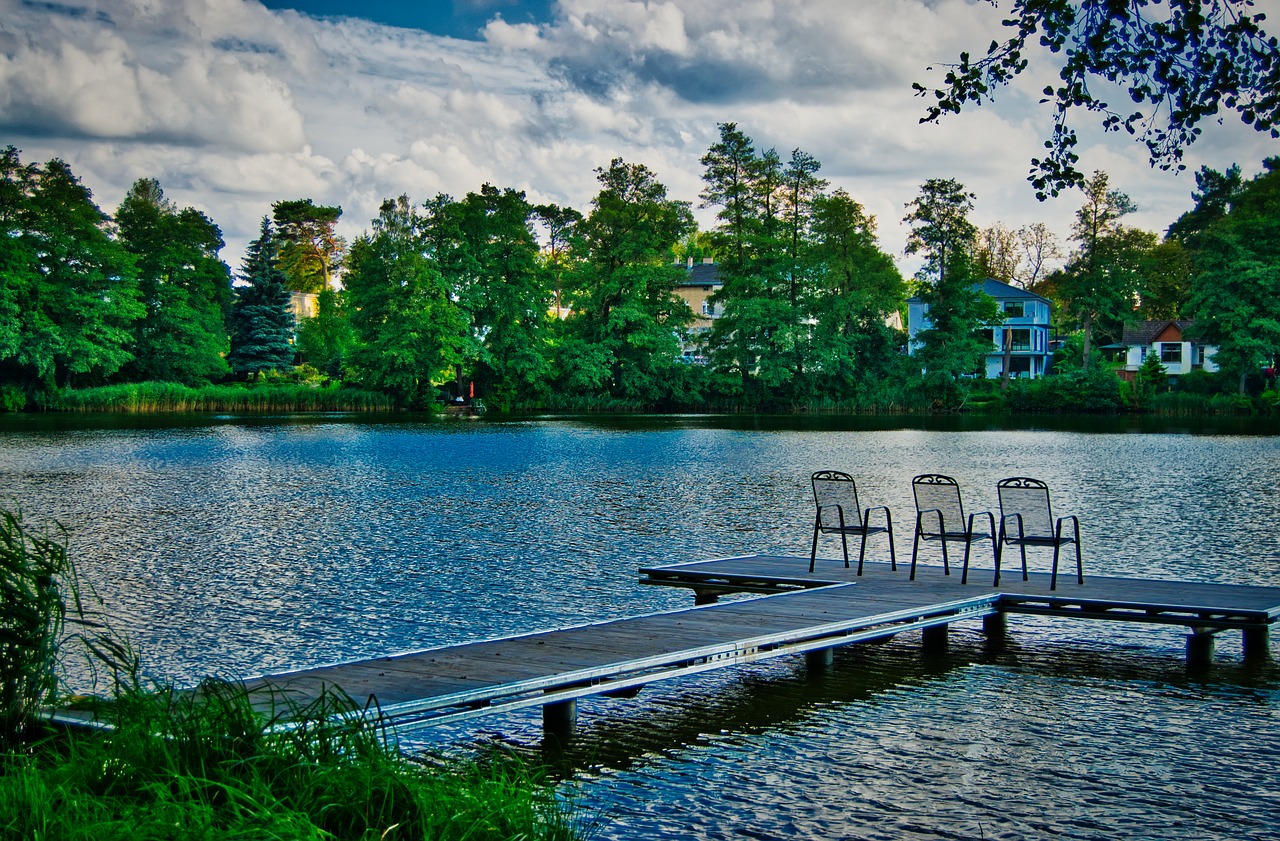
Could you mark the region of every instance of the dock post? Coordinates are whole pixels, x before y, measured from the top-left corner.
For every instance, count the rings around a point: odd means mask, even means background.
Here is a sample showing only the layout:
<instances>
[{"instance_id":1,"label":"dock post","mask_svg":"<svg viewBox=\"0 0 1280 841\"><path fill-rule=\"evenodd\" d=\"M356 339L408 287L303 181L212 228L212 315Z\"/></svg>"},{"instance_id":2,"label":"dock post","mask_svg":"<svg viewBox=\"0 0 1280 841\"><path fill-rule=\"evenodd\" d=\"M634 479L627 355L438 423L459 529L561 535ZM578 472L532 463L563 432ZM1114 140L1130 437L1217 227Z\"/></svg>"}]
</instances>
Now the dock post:
<instances>
[{"instance_id":1,"label":"dock post","mask_svg":"<svg viewBox=\"0 0 1280 841\"><path fill-rule=\"evenodd\" d=\"M1243 654L1245 659L1251 661L1266 660L1270 658L1269 641L1269 627L1264 626L1260 627L1245 628L1242 632Z\"/></svg>"},{"instance_id":2,"label":"dock post","mask_svg":"<svg viewBox=\"0 0 1280 841\"><path fill-rule=\"evenodd\" d=\"M827 647L806 652L806 666L810 675L830 673L834 667L834 647Z\"/></svg>"},{"instance_id":3,"label":"dock post","mask_svg":"<svg viewBox=\"0 0 1280 841\"><path fill-rule=\"evenodd\" d=\"M694 589L695 601L695 605L715 604L718 600L718 593L714 591L700 590Z\"/></svg>"},{"instance_id":4,"label":"dock post","mask_svg":"<svg viewBox=\"0 0 1280 841\"><path fill-rule=\"evenodd\" d=\"M1200 670L1206 669L1211 666L1213 660L1215 645L1215 638L1213 633L1194 631L1186 637L1186 647L1187 665L1189 669Z\"/></svg>"},{"instance_id":5,"label":"dock post","mask_svg":"<svg viewBox=\"0 0 1280 841\"><path fill-rule=\"evenodd\" d=\"M543 706L544 743L551 746L562 747L570 742L576 728L577 709L576 700L571 699L547 704Z\"/></svg>"},{"instance_id":6,"label":"dock post","mask_svg":"<svg viewBox=\"0 0 1280 841\"><path fill-rule=\"evenodd\" d=\"M946 652L948 647L948 636L949 628L948 623L922 628L922 644L925 654L941 654Z\"/></svg>"},{"instance_id":7,"label":"dock post","mask_svg":"<svg viewBox=\"0 0 1280 841\"><path fill-rule=\"evenodd\" d=\"M996 638L1003 637L1007 632L1007 614L1001 612L997 612L983 617L982 621L983 625L983 633L990 638Z\"/></svg>"}]
</instances>

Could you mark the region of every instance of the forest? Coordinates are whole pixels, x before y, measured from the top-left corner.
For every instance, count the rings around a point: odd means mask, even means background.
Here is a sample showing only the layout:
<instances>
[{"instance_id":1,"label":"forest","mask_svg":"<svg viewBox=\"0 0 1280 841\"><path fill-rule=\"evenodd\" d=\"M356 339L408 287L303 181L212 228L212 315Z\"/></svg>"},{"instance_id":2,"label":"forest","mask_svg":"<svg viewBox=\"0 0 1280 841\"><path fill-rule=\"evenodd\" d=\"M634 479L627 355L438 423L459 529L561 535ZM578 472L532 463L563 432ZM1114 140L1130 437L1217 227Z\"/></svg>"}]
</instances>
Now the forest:
<instances>
[{"instance_id":1,"label":"forest","mask_svg":"<svg viewBox=\"0 0 1280 841\"><path fill-rule=\"evenodd\" d=\"M531 204L522 191L485 184L463 197L387 198L366 231L349 244L334 232L343 210L304 199L275 201L236 272L222 260L219 225L197 209L176 207L155 179L139 179L109 216L63 160L31 165L10 145L0 156L0 410L114 407L120 394L183 394L156 402L156 408L253 407L253 389L330 395L324 400L293 400L298 408L397 408L426 410L472 396L497 411L778 411L905 412L961 409L1123 411L1195 406L1235 411L1275 409L1274 364L1280 341L1280 158L1267 159L1251 178L1238 167L1197 172L1192 207L1160 234L1126 225L1135 203L1100 171L1081 179L1075 223L1064 241L1039 222L978 228L971 222L976 196L953 179L930 179L903 205L910 234L906 251L922 263L915 277L905 278L877 240L876 219L845 189L831 189L813 155L762 148L732 122L704 154L700 207L714 210L715 225L699 231L690 201L675 199L649 167L617 158L596 170L600 190L585 209ZM987 381L978 376L1000 313L976 287L989 276L1051 299L1058 340L1053 375L1039 380ZM1218 371L1171 379L1149 364L1133 384L1120 381L1099 349L1118 338L1125 324L1150 319L1190 320L1195 340L1215 347ZM691 330L697 316L677 293L692 261L715 260L719 280L709 329ZM931 323L910 354L902 316L911 295L928 304ZM314 313L298 319L293 292L314 294Z\"/></svg>"}]
</instances>

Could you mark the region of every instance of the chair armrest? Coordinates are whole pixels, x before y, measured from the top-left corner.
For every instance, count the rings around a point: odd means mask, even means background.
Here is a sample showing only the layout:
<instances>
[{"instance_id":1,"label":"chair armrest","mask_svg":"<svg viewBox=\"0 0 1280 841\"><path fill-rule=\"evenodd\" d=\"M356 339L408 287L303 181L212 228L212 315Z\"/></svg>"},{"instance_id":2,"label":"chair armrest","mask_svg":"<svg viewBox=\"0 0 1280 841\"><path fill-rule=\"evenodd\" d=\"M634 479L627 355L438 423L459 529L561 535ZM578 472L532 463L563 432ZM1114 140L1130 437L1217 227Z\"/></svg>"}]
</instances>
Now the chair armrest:
<instances>
[{"instance_id":1,"label":"chair armrest","mask_svg":"<svg viewBox=\"0 0 1280 841\"><path fill-rule=\"evenodd\" d=\"M922 523L923 519L926 514L935 514L937 517L939 533L945 533L945 521L943 513L939 507L932 509L917 510L917 529Z\"/></svg>"},{"instance_id":2,"label":"chair armrest","mask_svg":"<svg viewBox=\"0 0 1280 841\"><path fill-rule=\"evenodd\" d=\"M1057 519L1056 524L1056 539L1060 544L1062 540L1062 532L1063 524L1068 521L1072 522L1074 529L1074 539L1078 544L1079 538L1079 520L1077 516L1073 515L1068 515Z\"/></svg>"},{"instance_id":3,"label":"chair armrest","mask_svg":"<svg viewBox=\"0 0 1280 841\"><path fill-rule=\"evenodd\" d=\"M869 525L870 516L872 511L883 511L886 519L886 523L891 525L891 515L888 507L886 506L867 507L863 513L862 527L865 527Z\"/></svg>"},{"instance_id":4,"label":"chair armrest","mask_svg":"<svg viewBox=\"0 0 1280 841\"><path fill-rule=\"evenodd\" d=\"M985 516L989 520L991 540L996 541L996 533L995 518L993 513L988 511L970 513L968 520L968 535L974 535L974 522L976 518Z\"/></svg>"}]
</instances>

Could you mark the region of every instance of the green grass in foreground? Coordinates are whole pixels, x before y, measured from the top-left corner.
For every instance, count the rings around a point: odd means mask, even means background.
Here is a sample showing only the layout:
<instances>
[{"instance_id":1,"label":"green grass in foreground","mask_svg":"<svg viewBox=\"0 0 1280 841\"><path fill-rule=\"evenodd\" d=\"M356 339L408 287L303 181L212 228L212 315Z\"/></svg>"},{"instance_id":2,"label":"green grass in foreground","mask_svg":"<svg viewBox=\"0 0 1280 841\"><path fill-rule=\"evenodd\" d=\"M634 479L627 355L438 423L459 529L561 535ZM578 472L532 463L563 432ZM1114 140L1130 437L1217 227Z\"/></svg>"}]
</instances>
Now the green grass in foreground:
<instances>
[{"instance_id":1,"label":"green grass in foreground","mask_svg":"<svg viewBox=\"0 0 1280 841\"><path fill-rule=\"evenodd\" d=\"M123 690L108 708L114 731L62 733L0 759L0 838L9 841L196 839L559 839L570 841L584 835L552 788L513 758L480 763L451 760L414 761L404 755L381 728L335 695L269 722L253 711L241 686L207 681L197 693Z\"/></svg>"},{"instance_id":2,"label":"green grass in foreground","mask_svg":"<svg viewBox=\"0 0 1280 841\"><path fill-rule=\"evenodd\" d=\"M379 392L335 385L324 387L302 383L268 381L264 383L211 385L195 388L173 383L149 382L114 385L85 389L67 389L44 399L43 408L58 411L124 412L134 413L210 411L233 412L387 411L395 407L391 398Z\"/></svg>"}]
</instances>

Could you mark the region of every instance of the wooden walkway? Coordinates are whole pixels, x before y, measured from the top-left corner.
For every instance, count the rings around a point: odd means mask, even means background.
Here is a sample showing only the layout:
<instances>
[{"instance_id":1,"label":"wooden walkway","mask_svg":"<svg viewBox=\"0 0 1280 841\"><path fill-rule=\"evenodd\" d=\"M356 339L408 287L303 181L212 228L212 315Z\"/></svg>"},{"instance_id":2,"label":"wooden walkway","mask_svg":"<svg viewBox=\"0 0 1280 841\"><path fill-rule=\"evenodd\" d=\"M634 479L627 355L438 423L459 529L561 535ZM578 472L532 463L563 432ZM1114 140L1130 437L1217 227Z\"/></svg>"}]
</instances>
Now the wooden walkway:
<instances>
[{"instance_id":1,"label":"wooden walkway","mask_svg":"<svg viewBox=\"0 0 1280 841\"><path fill-rule=\"evenodd\" d=\"M1048 574L1005 573L1000 588L990 586L991 570L971 570L969 584L960 586L958 568L948 577L937 567L920 567L915 581L909 581L906 566L868 563L861 578L837 561L821 561L815 574L807 573L808 558L751 556L641 569L641 584L690 588L704 604L686 609L271 675L246 682L265 705L287 699L306 704L324 690L339 687L359 703L376 703L382 716L402 729L453 722L534 706L542 706L549 735L572 729L576 698L592 695L629 695L648 683L778 656L806 653L811 666L829 665L832 648L923 628L926 644L945 644L946 627L953 621L981 618L988 633L1004 633L1003 615L1014 613L1188 626L1188 658L1201 662L1212 656L1213 635L1225 630L1242 630L1248 656L1266 656L1269 628L1280 620L1280 587L1254 587L1091 577L1081 587L1072 576L1059 576L1057 591L1050 591ZM718 595L744 592L762 595L712 604Z\"/></svg>"},{"instance_id":2,"label":"wooden walkway","mask_svg":"<svg viewBox=\"0 0 1280 841\"><path fill-rule=\"evenodd\" d=\"M629 696L648 683L779 656L806 654L811 669L829 667L834 647L921 629L925 646L944 646L949 623L980 618L987 633L1004 634L1006 614L1034 614L1060 617L1188 626L1187 653L1190 664L1205 665L1212 657L1214 635L1227 630L1242 631L1246 657L1269 656L1269 629L1280 620L1280 588L1092 577L1079 586L1072 575L1059 575L1057 590L1049 591L1049 575L1033 573L1024 583L1019 570L1004 573L1000 588L992 587L990 569L971 569L969 583L961 586L958 567L948 577L940 567L919 567L916 581L910 581L906 564L867 563L861 578L839 561L819 560L817 572L809 574L807 557L747 556L641 569L641 584L689 588L701 604L685 609L269 675L244 681L260 710L277 714L284 703L304 705L337 688L400 729L426 727L535 706L542 707L547 736L563 738L572 732L578 698L591 695ZM715 602L726 593L749 593L751 597Z\"/></svg>"}]
</instances>

